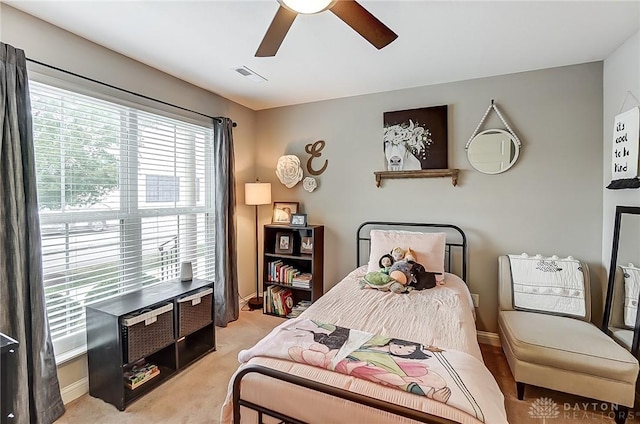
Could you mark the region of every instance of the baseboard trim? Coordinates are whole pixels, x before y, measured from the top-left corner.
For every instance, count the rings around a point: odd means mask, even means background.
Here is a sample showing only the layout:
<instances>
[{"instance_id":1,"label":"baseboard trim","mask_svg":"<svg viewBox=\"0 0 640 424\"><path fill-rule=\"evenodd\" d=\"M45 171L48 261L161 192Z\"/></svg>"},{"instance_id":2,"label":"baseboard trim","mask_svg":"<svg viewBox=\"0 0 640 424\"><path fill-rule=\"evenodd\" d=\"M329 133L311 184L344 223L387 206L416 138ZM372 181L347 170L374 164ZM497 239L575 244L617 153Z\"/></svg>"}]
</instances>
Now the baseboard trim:
<instances>
[{"instance_id":1,"label":"baseboard trim","mask_svg":"<svg viewBox=\"0 0 640 424\"><path fill-rule=\"evenodd\" d=\"M61 389L61 394L64 405L76 399L89 392L89 382L88 377L85 377Z\"/></svg>"},{"instance_id":2,"label":"baseboard trim","mask_svg":"<svg viewBox=\"0 0 640 424\"><path fill-rule=\"evenodd\" d=\"M477 331L477 338L479 343L493 346L500 347L501 346L501 342L498 334L490 332L482 331Z\"/></svg>"},{"instance_id":3,"label":"baseboard trim","mask_svg":"<svg viewBox=\"0 0 640 424\"><path fill-rule=\"evenodd\" d=\"M239 300L239 304L241 308L247 304L249 300L255 297L256 297L254 292L251 294L244 297L240 296L240 295L238 296Z\"/></svg>"}]
</instances>

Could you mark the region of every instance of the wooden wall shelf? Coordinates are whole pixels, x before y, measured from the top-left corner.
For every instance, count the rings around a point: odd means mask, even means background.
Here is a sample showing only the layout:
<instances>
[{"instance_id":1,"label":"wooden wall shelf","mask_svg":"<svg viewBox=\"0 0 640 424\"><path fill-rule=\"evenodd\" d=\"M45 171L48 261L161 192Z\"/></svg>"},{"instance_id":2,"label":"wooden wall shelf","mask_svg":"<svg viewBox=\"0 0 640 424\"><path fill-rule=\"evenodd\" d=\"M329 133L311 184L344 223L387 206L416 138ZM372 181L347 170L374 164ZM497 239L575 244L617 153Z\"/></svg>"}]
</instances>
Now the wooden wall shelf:
<instances>
[{"instance_id":1,"label":"wooden wall shelf","mask_svg":"<svg viewBox=\"0 0 640 424\"><path fill-rule=\"evenodd\" d=\"M376 186L380 187L382 179L417 178L451 177L453 186L457 185L459 169L431 169L429 170L394 171L380 171L374 172L376 181Z\"/></svg>"}]
</instances>

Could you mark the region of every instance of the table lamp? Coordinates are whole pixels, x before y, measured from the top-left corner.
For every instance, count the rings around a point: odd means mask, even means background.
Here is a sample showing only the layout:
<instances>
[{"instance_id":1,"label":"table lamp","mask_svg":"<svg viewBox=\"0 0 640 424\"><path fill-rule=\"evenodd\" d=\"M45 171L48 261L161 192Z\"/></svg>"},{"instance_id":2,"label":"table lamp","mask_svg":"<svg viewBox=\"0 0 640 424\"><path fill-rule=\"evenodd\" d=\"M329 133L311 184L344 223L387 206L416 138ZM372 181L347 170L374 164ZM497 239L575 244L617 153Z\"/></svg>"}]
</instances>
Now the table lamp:
<instances>
[{"instance_id":1,"label":"table lamp","mask_svg":"<svg viewBox=\"0 0 640 424\"><path fill-rule=\"evenodd\" d=\"M252 298L247 302L251 310L262 309L263 305L263 301L259 287L259 269L258 246L258 206L261 205L271 204L271 183L262 183L256 180L256 182L250 183L245 183L245 205L255 205L255 239L256 261L255 272L256 296Z\"/></svg>"}]
</instances>

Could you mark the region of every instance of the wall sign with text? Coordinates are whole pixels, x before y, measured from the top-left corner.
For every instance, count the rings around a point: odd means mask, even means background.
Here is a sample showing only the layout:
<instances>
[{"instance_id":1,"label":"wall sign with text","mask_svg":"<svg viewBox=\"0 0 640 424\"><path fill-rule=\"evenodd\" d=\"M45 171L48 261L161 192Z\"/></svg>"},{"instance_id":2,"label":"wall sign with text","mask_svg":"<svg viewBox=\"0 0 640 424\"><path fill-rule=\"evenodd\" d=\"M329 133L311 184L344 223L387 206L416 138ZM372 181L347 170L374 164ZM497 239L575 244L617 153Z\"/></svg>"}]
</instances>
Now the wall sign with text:
<instances>
[{"instance_id":1,"label":"wall sign with text","mask_svg":"<svg viewBox=\"0 0 640 424\"><path fill-rule=\"evenodd\" d=\"M638 165L640 138L639 127L640 129L640 107L634 107L634 108L615 116L613 135L612 158L612 182L607 188L615 189L626 188L638 188L640 185L638 178Z\"/></svg>"}]
</instances>

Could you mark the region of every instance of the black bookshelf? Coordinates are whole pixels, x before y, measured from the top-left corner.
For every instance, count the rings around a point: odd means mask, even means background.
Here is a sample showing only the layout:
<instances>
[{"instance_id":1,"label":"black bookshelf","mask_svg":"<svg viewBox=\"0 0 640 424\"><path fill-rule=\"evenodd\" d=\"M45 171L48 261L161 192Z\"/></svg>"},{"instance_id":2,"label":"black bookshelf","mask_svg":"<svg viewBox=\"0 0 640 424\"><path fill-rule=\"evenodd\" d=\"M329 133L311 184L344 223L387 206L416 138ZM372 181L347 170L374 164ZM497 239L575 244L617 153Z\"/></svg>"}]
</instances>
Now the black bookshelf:
<instances>
[{"instance_id":1,"label":"black bookshelf","mask_svg":"<svg viewBox=\"0 0 640 424\"><path fill-rule=\"evenodd\" d=\"M17 422L17 418L13 409L14 405L15 395L17 391L16 380L9 378L9 370L14 370L16 366L19 342L1 333L0 334L0 424L12 424Z\"/></svg>"},{"instance_id":2,"label":"black bookshelf","mask_svg":"<svg viewBox=\"0 0 640 424\"><path fill-rule=\"evenodd\" d=\"M324 225L309 225L304 227L280 225L264 225L263 250L263 289L266 293L263 293L264 302L267 302L266 292L269 287L276 286L292 289L294 305L303 300L313 303L323 295L324 241ZM311 284L310 288L302 287L296 287L281 281L270 280L270 264L276 261L282 261L282 265L288 265L303 273L312 274ZM289 236L291 246L287 252L278 251L278 242L281 235ZM302 248L302 240L308 236L312 241L312 248L305 253ZM278 316L282 316L270 311L264 305L262 313Z\"/></svg>"},{"instance_id":3,"label":"black bookshelf","mask_svg":"<svg viewBox=\"0 0 640 424\"><path fill-rule=\"evenodd\" d=\"M115 406L122 411L131 403L151 391L195 361L215 349L214 304L213 293L211 293L211 307L203 316L203 326L182 337L177 337L181 316L179 300L184 297L213 287L213 282L205 280L195 279L189 282L174 280L141 289L123 296L86 306L87 338L87 348L90 395L101 399ZM123 333L123 325L124 319L144 310L151 310L158 306L169 304L173 305L171 321L166 330L170 332L169 341L150 351L143 357L127 358L127 340ZM129 389L124 382L124 373L131 369L133 365L143 359L158 366L160 374L134 389Z\"/></svg>"}]
</instances>

